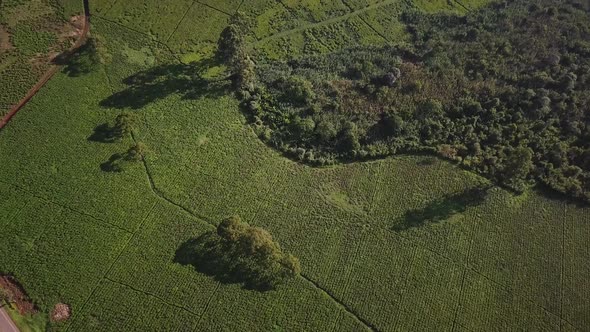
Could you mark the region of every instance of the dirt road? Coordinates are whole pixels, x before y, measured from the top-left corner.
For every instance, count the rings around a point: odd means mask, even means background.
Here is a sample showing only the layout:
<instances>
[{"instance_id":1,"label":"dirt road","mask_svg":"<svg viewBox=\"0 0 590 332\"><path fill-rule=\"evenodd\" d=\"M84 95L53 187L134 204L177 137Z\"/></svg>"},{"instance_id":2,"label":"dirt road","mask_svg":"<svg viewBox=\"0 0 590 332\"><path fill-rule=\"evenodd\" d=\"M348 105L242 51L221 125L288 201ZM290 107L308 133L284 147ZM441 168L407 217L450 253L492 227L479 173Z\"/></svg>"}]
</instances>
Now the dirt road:
<instances>
[{"instance_id":1,"label":"dirt road","mask_svg":"<svg viewBox=\"0 0 590 332\"><path fill-rule=\"evenodd\" d=\"M13 106L10 110L4 117L0 119L0 130L11 120L13 116L21 110L30 100L53 76L56 73L60 70L62 66L54 63L50 68L29 91L26 96L21 99L17 104ZM88 0L84 0L84 15L85 17L83 30L76 42L69 50L64 53L66 58L75 53L77 49L81 47L86 39L89 29L90 12ZM1 329L0 332L4 332Z\"/></svg>"},{"instance_id":2,"label":"dirt road","mask_svg":"<svg viewBox=\"0 0 590 332\"><path fill-rule=\"evenodd\" d=\"M19 332L18 328L16 326L3 308L0 308L0 332Z\"/></svg>"}]
</instances>

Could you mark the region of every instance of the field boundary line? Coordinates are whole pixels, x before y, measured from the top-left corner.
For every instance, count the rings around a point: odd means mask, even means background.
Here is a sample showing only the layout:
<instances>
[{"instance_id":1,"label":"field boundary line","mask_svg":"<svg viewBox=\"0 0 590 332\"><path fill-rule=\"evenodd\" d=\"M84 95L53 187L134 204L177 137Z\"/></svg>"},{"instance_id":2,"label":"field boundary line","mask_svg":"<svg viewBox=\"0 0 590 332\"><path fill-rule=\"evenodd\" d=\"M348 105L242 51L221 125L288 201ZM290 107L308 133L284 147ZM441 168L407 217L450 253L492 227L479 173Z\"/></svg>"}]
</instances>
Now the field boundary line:
<instances>
[{"instance_id":1,"label":"field boundary line","mask_svg":"<svg viewBox=\"0 0 590 332\"><path fill-rule=\"evenodd\" d=\"M188 13L193 7L197 1L198 0L193 0L193 1L191 4L185 12L170 35L168 37L164 43L167 44L171 38L177 31L179 27L184 20Z\"/></svg>"},{"instance_id":2,"label":"field boundary line","mask_svg":"<svg viewBox=\"0 0 590 332\"><path fill-rule=\"evenodd\" d=\"M242 0L238 6L235 11L235 13L238 13L245 2L247 0Z\"/></svg>"},{"instance_id":3,"label":"field boundary line","mask_svg":"<svg viewBox=\"0 0 590 332\"><path fill-rule=\"evenodd\" d=\"M457 321L459 313L462 307L464 294L465 282L469 268L468 269L469 256L471 252L472 242L470 241L467 258L466 259L467 261L465 266L463 266L463 270L459 292L458 301L457 299L456 308L454 314L452 327L451 331L454 332L456 329Z\"/></svg>"},{"instance_id":4,"label":"field boundary line","mask_svg":"<svg viewBox=\"0 0 590 332\"><path fill-rule=\"evenodd\" d=\"M127 248L132 241L142 228L153 212L154 208L157 206L158 202L154 202L154 203L146 215L141 222L134 231L129 237L121 249L103 274L99 279L97 283L86 300L77 312L83 313L86 306L97 290L107 277L114 267L119 259L127 249ZM75 319L80 315L73 315L72 319L69 322L65 330L67 332L75 321Z\"/></svg>"},{"instance_id":5,"label":"field boundary line","mask_svg":"<svg viewBox=\"0 0 590 332\"><path fill-rule=\"evenodd\" d=\"M8 216L5 221L8 224L12 223L13 220L20 215L25 208L29 205L29 201L26 201L19 209ZM2 183L4 183L3 181Z\"/></svg>"},{"instance_id":6,"label":"field boundary line","mask_svg":"<svg viewBox=\"0 0 590 332\"><path fill-rule=\"evenodd\" d=\"M461 7L467 11L465 12L471 12L471 9L470 9L463 4L463 3L458 0L452 0L456 3Z\"/></svg>"},{"instance_id":7,"label":"field boundary line","mask_svg":"<svg viewBox=\"0 0 590 332\"><path fill-rule=\"evenodd\" d=\"M110 5L106 11L105 10L104 15L107 15L112 8L119 2L119 0L116 0L112 1Z\"/></svg>"},{"instance_id":8,"label":"field boundary line","mask_svg":"<svg viewBox=\"0 0 590 332\"><path fill-rule=\"evenodd\" d=\"M142 164L144 168L145 173L148 180L149 187L151 191L154 195L160 199L164 200L182 210L198 220L208 225L213 226L214 224L208 217L204 216L198 215L193 212L179 203L176 202L164 195L162 191L158 189L156 185L152 174L150 170L145 155L142 159ZM110 89L112 93L115 93L108 73L105 67L105 75ZM135 144L139 143L136 136L132 130L130 136ZM144 117L144 121L148 121Z\"/></svg>"},{"instance_id":9,"label":"field boundary line","mask_svg":"<svg viewBox=\"0 0 590 332\"><path fill-rule=\"evenodd\" d=\"M45 201L60 207L61 208L80 215L88 217L98 222L97 224L103 226L103 227L107 225L111 227L130 234L133 232L129 230L120 226L99 218L93 215L83 211L80 211L64 204L55 201L50 198L37 195L32 191L22 186L10 183L0 180L0 182L18 189L19 190L24 192L31 196Z\"/></svg>"},{"instance_id":10,"label":"field boundary line","mask_svg":"<svg viewBox=\"0 0 590 332\"><path fill-rule=\"evenodd\" d=\"M103 279L105 280L112 283L128 288L136 292L144 294L144 295L152 297L169 306L176 307L174 308L180 309L192 315L193 316L199 316L198 314L194 312L183 306L170 302L167 301L163 298L157 295L141 289L135 287L123 282L114 280L108 277L108 276Z\"/></svg>"},{"instance_id":11,"label":"field boundary line","mask_svg":"<svg viewBox=\"0 0 590 332\"><path fill-rule=\"evenodd\" d=\"M207 301L203 310L201 314L196 316L200 316L199 317L194 327L194 331L198 331L198 327L200 324L203 318L207 312L209 308L211 303L216 296L218 291L221 287L221 282L218 281L216 287Z\"/></svg>"},{"instance_id":12,"label":"field boundary line","mask_svg":"<svg viewBox=\"0 0 590 332\"><path fill-rule=\"evenodd\" d=\"M253 46L257 46L269 41L272 40L288 36L292 34L319 27L346 20L352 17L357 16L361 14L370 10L380 8L384 6L398 2L398 0L387 0L376 4L370 5L364 8L356 10L347 14L327 19L319 22L306 24L301 26L280 32L260 39L251 44Z\"/></svg>"},{"instance_id":13,"label":"field boundary line","mask_svg":"<svg viewBox=\"0 0 590 332\"><path fill-rule=\"evenodd\" d=\"M346 304L342 301L338 299L334 296L330 292L319 285L319 284L303 274L300 274L300 277L305 280L315 288L333 300L333 302L350 314L354 318L368 329L375 332L379 332L379 329L372 323L361 317L355 312Z\"/></svg>"},{"instance_id":14,"label":"field boundary line","mask_svg":"<svg viewBox=\"0 0 590 332\"><path fill-rule=\"evenodd\" d=\"M368 22L367 21L362 15L357 16L369 27L369 28L379 36L387 43L391 43L391 42L385 35L378 31Z\"/></svg>"},{"instance_id":15,"label":"field boundary line","mask_svg":"<svg viewBox=\"0 0 590 332\"><path fill-rule=\"evenodd\" d=\"M372 218L373 216L374 210L376 207L376 203L377 195L381 188L381 183L382 175L384 171L383 169L385 163L381 162L380 162L374 175L374 177L380 180L374 182L373 191L372 196L371 194L371 199L367 216L367 218Z\"/></svg>"},{"instance_id":16,"label":"field boundary line","mask_svg":"<svg viewBox=\"0 0 590 332\"><path fill-rule=\"evenodd\" d=\"M498 287L502 290L510 293L515 297L523 300L533 305L533 306L541 309L548 314L564 321L571 325L572 327L577 328L576 326L556 313L546 308L535 301L533 299L529 294L517 293L511 292L509 287L493 279L471 266L466 266L465 268L488 281ZM385 227L385 230L391 232L395 236L407 241L411 244L419 248L430 252L449 261L458 266L464 266L462 263L438 251L433 249L417 240L404 236ZM353 227L360 227L362 226L351 222L346 222L337 217L330 220L336 220L340 222L338 225ZM369 228L377 229L381 228L369 224Z\"/></svg>"},{"instance_id":17,"label":"field boundary line","mask_svg":"<svg viewBox=\"0 0 590 332\"><path fill-rule=\"evenodd\" d=\"M165 47L168 52L180 63L183 63L176 53L165 43L164 43L155 37L139 30L128 26L105 17L101 15L96 15L96 14L92 17L106 22L119 26L123 28L134 32L142 35L153 41L158 44Z\"/></svg>"},{"instance_id":18,"label":"field boundary line","mask_svg":"<svg viewBox=\"0 0 590 332\"><path fill-rule=\"evenodd\" d=\"M415 267L415 263L418 255L418 251L421 250L426 250L423 248L410 241L410 245L414 247L412 251L410 261L409 259L407 270L403 273L401 278L400 279L395 285L395 287L398 287L399 285L403 285L404 281L405 283L411 275L412 271ZM404 292L401 296L400 301L400 305L406 304L405 303L405 294ZM398 322L396 320L395 325L397 328Z\"/></svg>"},{"instance_id":19,"label":"field boundary line","mask_svg":"<svg viewBox=\"0 0 590 332\"><path fill-rule=\"evenodd\" d=\"M190 210L184 206L167 197L155 184L154 180L146 160L145 156L141 159L143 159L143 164L150 187L152 191L156 196L165 201L173 205L182 210L186 213L197 219L202 221L207 224L213 227L215 223L208 217L203 215L199 215ZM135 138L133 138L134 142L138 143Z\"/></svg>"},{"instance_id":20,"label":"field boundary line","mask_svg":"<svg viewBox=\"0 0 590 332\"><path fill-rule=\"evenodd\" d=\"M200 2L199 0L194 0L198 3L202 5L210 8L226 15L231 16L233 15L220 9L212 6L208 4Z\"/></svg>"}]
</instances>

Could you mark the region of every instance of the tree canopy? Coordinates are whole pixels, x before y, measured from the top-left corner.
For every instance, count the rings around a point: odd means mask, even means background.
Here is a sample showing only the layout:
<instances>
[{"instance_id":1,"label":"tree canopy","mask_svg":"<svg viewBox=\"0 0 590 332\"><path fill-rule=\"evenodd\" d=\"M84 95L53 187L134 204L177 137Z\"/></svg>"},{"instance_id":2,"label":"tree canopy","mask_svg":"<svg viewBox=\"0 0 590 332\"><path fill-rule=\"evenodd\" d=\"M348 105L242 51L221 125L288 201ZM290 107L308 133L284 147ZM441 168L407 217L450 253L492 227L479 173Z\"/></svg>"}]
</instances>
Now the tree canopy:
<instances>
[{"instance_id":1,"label":"tree canopy","mask_svg":"<svg viewBox=\"0 0 590 332\"><path fill-rule=\"evenodd\" d=\"M413 43L400 46L359 46L328 54L306 56L286 62L256 58L256 86L244 99L243 105L259 136L269 144L298 160L315 165L329 165L340 161L369 159L410 152L433 153L453 160L492 180L518 191L537 182L577 199L590 200L590 22L588 10L577 1L540 0L533 4L525 0L516 0L489 5L461 16L449 13L427 14L415 9L405 12L402 17Z\"/></svg>"},{"instance_id":2,"label":"tree canopy","mask_svg":"<svg viewBox=\"0 0 590 332\"><path fill-rule=\"evenodd\" d=\"M232 282L243 282L246 287L259 290L267 290L274 289L288 280L298 275L301 271L299 260L291 254L284 253L282 249L269 232L259 227L255 227L241 221L240 216L233 216L222 221L218 226L215 232L206 233L194 242L186 254L190 262L199 270L215 276L223 281Z\"/></svg>"}]
</instances>

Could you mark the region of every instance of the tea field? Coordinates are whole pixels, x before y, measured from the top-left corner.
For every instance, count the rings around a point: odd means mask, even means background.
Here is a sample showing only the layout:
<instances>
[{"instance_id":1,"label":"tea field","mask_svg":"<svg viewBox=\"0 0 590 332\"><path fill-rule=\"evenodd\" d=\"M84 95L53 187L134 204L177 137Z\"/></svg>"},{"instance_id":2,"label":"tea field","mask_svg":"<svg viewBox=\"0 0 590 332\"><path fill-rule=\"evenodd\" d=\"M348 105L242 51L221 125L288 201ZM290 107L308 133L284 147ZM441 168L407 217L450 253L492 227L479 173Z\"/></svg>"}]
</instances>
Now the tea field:
<instances>
[{"instance_id":1,"label":"tea field","mask_svg":"<svg viewBox=\"0 0 590 332\"><path fill-rule=\"evenodd\" d=\"M218 36L231 14L240 9L256 22L249 43L267 57L288 58L307 53L328 52L347 46L406 42L405 29L397 18L408 5L427 11L449 10L461 14L485 4L482 0L441 1L359 0L326 1L150 0L92 0L92 31L104 37L113 61L95 71L75 77L60 72L0 133L0 273L14 275L44 313L60 301L72 306L72 317L66 322L49 324L54 331L590 331L590 209L533 191L517 196L445 161L427 156L406 156L316 169L291 161L261 142L247 123L227 83L209 79L221 70L210 62ZM274 291L260 292L219 281L175 260L181 245L214 228L223 218L235 214L252 224L269 230L286 251L301 259L302 275ZM133 112L139 119L134 136L111 144L90 139L96 126L110 122L121 112ZM126 150L136 139L148 147L145 162L132 164L122 173L104 172L100 166L112 155ZM486 188L476 203L470 198L477 188ZM76 8L73 0L63 8Z\"/></svg>"},{"instance_id":2,"label":"tea field","mask_svg":"<svg viewBox=\"0 0 590 332\"><path fill-rule=\"evenodd\" d=\"M39 77L48 69L52 56L68 48L73 37L74 26L68 23L69 18L81 12L82 6L81 1L63 0L31 0L27 1L7 0L0 2L0 78L0 116L4 115L12 105L19 101L36 82Z\"/></svg>"}]
</instances>

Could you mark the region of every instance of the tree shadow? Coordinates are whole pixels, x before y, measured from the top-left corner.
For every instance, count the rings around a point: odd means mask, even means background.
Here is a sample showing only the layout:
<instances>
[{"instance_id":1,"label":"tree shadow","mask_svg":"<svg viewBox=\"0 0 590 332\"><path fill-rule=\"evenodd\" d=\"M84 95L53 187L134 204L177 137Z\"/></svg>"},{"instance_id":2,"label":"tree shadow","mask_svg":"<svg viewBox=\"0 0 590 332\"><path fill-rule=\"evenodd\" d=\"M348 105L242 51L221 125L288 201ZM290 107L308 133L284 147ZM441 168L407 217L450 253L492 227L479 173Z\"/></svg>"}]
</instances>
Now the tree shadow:
<instances>
[{"instance_id":1,"label":"tree shadow","mask_svg":"<svg viewBox=\"0 0 590 332\"><path fill-rule=\"evenodd\" d=\"M145 148L143 144L139 143L129 148L125 153L116 153L111 156L108 160L100 165L101 170L105 172L114 172L116 173L124 171L126 166L132 162L143 161Z\"/></svg>"},{"instance_id":2,"label":"tree shadow","mask_svg":"<svg viewBox=\"0 0 590 332\"><path fill-rule=\"evenodd\" d=\"M123 164L125 160L125 155L120 153L115 153L105 162L100 165L101 170L105 172L119 173L123 171L124 169Z\"/></svg>"},{"instance_id":3,"label":"tree shadow","mask_svg":"<svg viewBox=\"0 0 590 332\"><path fill-rule=\"evenodd\" d=\"M93 133L87 138L88 141L104 143L112 143L121 140L121 137L117 133L114 127L110 126L108 123L104 123L97 126L93 129Z\"/></svg>"},{"instance_id":4,"label":"tree shadow","mask_svg":"<svg viewBox=\"0 0 590 332\"><path fill-rule=\"evenodd\" d=\"M391 228L395 231L403 231L412 228L420 227L430 223L435 223L444 221L456 214L465 212L470 207L482 204L487 198L491 186L479 187L468 189L462 192L446 196L429 203L426 207L419 209L408 210L401 219L400 222Z\"/></svg>"},{"instance_id":5,"label":"tree shadow","mask_svg":"<svg viewBox=\"0 0 590 332\"><path fill-rule=\"evenodd\" d=\"M94 71L100 66L100 59L93 44L87 41L87 42L74 51L67 51L56 56L51 62L55 64L64 66L63 72L71 77L78 77Z\"/></svg>"},{"instance_id":6,"label":"tree shadow","mask_svg":"<svg viewBox=\"0 0 590 332\"><path fill-rule=\"evenodd\" d=\"M223 246L215 232L208 232L196 238L193 238L186 241L177 249L173 262L186 266L190 265L198 272L207 275L224 284L243 284L243 289L254 290L262 292L271 290L272 288L253 282L249 276L240 272L240 264L244 264L238 260L234 260L224 256L223 252L230 249Z\"/></svg>"},{"instance_id":7,"label":"tree shadow","mask_svg":"<svg viewBox=\"0 0 590 332\"><path fill-rule=\"evenodd\" d=\"M182 96L182 99L197 99L203 97L220 97L227 93L231 87L229 77L224 77L216 79L209 79L204 77L211 67L218 67L218 63L212 59L207 59L197 62L193 62L189 64L166 64L154 67L137 73L122 80L127 88L112 95L100 102L100 106L108 108L114 108L121 109L125 108L140 109L148 104L164 98L172 94L178 94Z\"/></svg>"}]
</instances>

